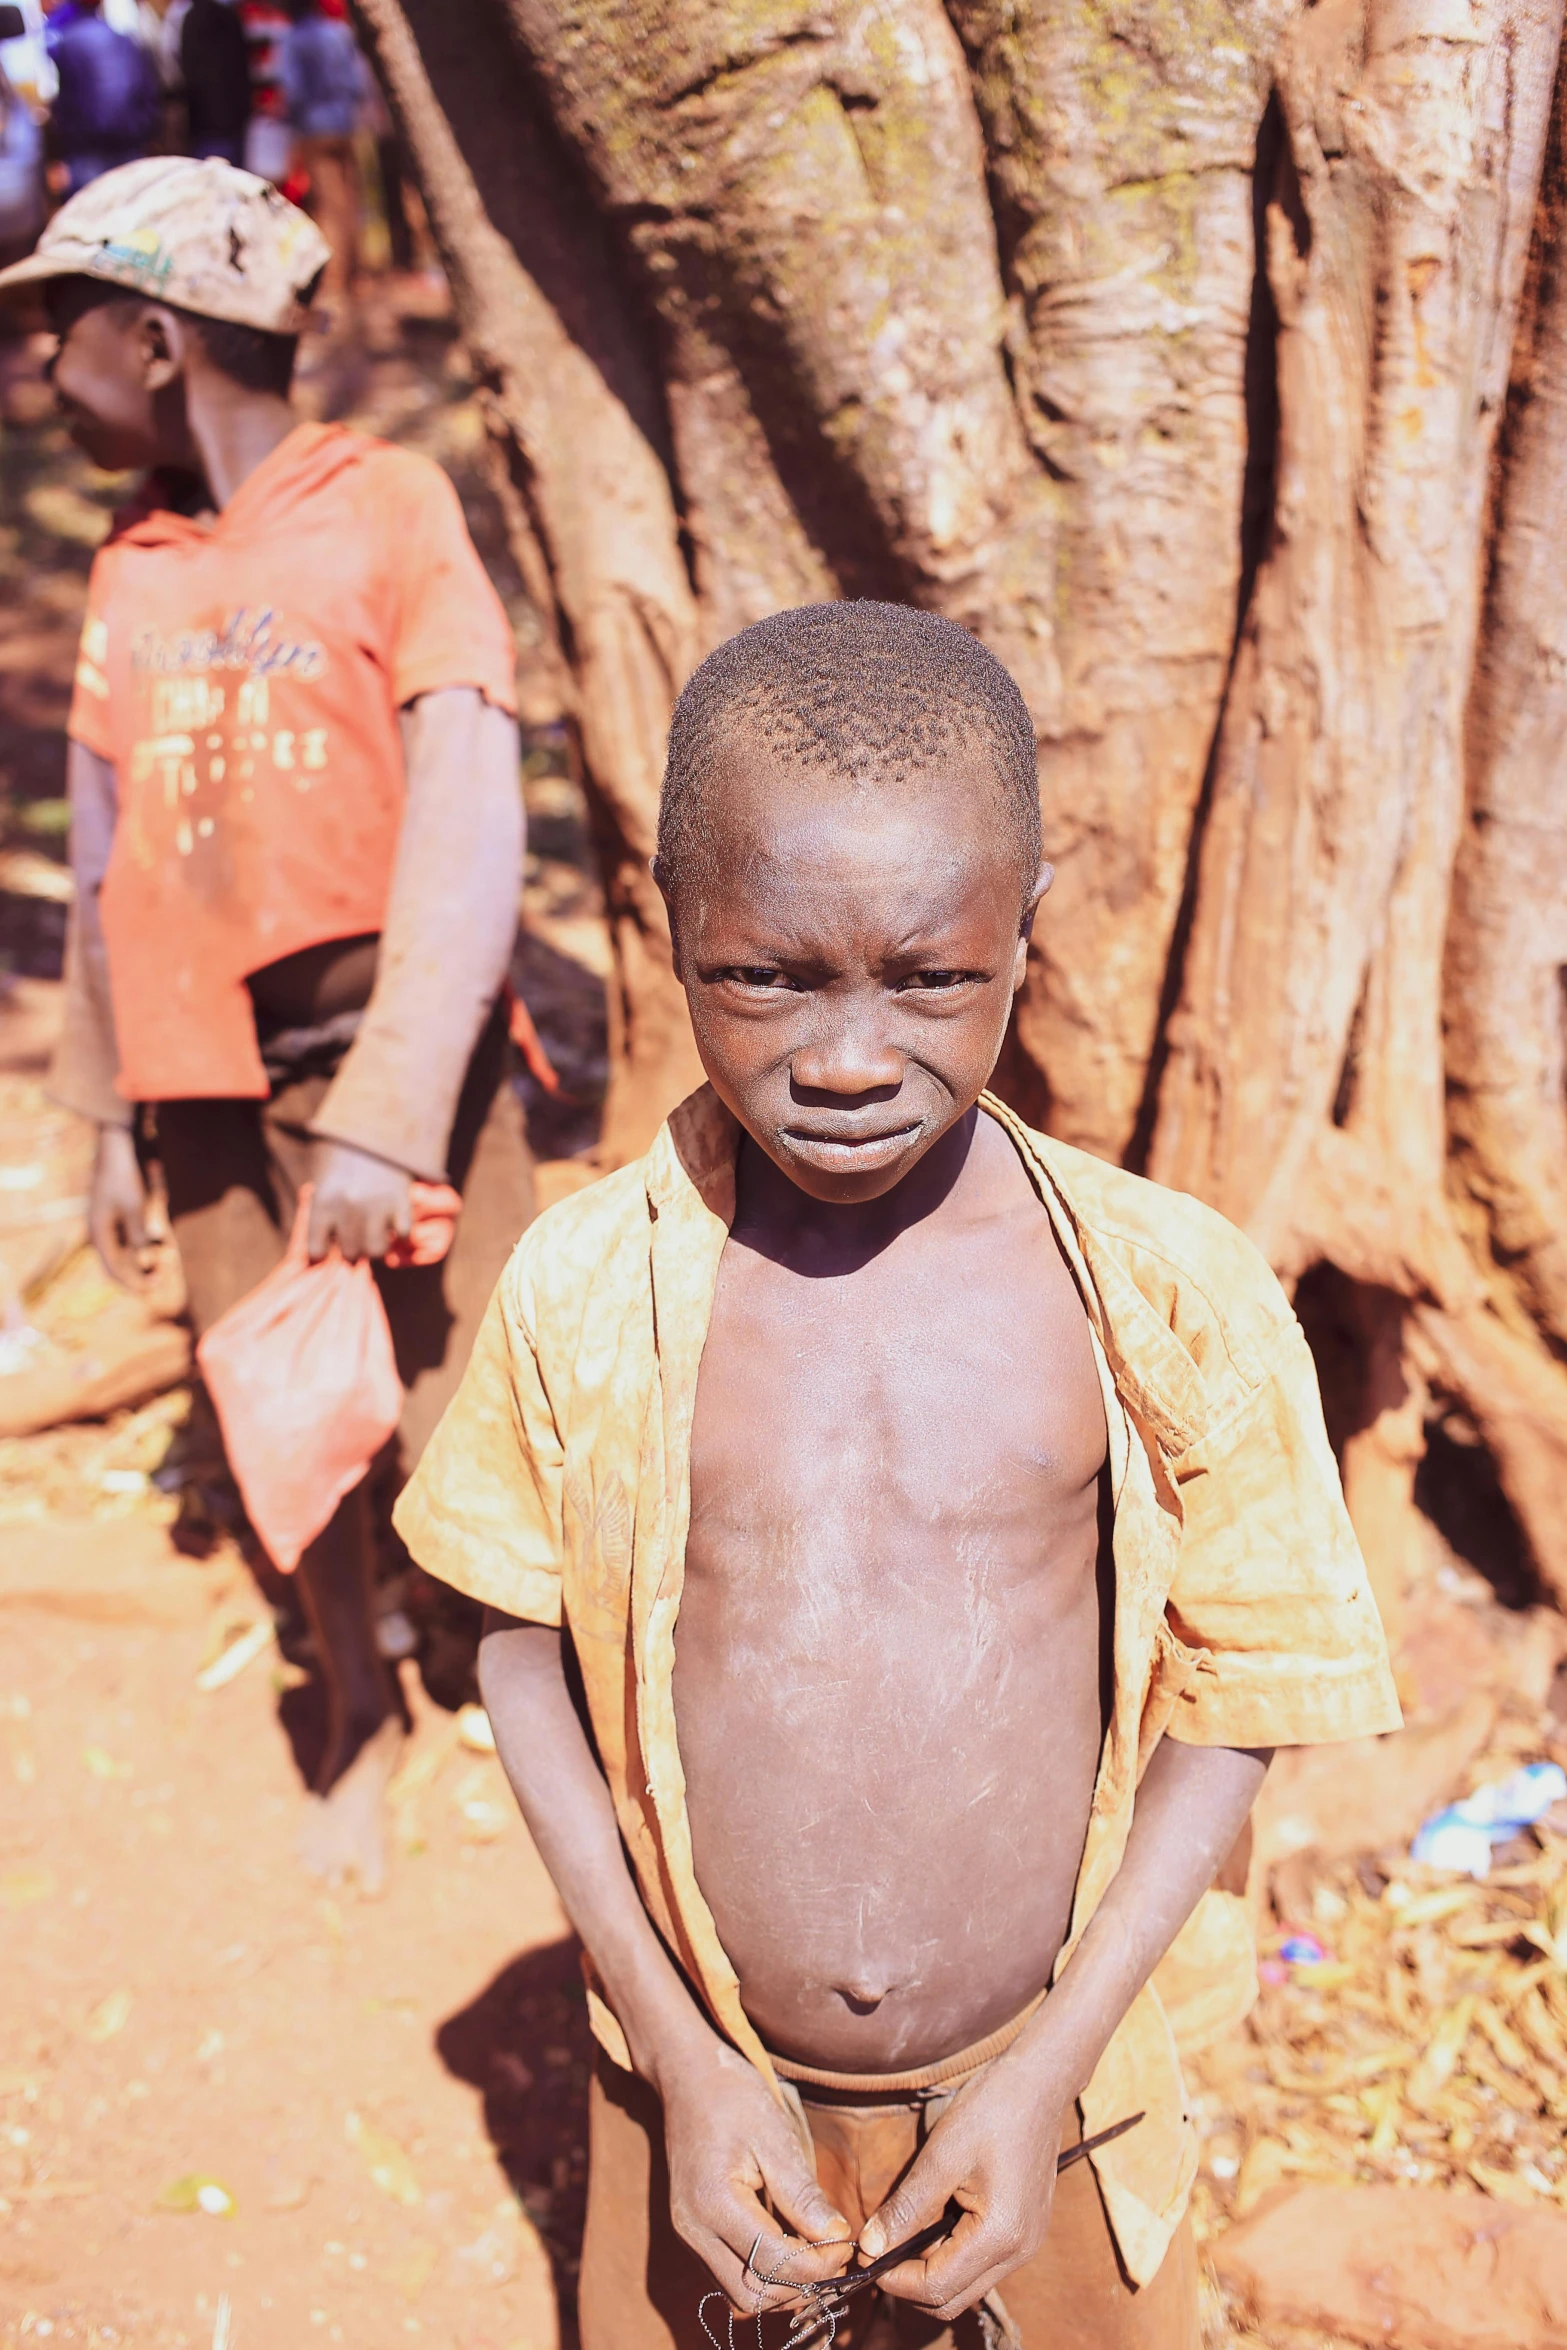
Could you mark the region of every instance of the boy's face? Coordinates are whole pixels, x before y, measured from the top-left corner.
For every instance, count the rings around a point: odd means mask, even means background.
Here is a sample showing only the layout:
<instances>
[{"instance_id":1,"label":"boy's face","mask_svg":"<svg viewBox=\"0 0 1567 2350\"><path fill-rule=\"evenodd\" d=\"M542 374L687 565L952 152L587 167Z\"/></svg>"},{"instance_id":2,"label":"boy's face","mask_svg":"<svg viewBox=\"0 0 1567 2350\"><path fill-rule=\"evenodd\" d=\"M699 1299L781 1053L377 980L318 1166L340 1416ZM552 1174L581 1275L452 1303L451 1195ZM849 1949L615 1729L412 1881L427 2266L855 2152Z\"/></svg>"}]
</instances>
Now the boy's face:
<instances>
[{"instance_id":1,"label":"boy's face","mask_svg":"<svg viewBox=\"0 0 1567 2350\"><path fill-rule=\"evenodd\" d=\"M139 300L104 299L104 289L90 279L69 277L52 282L48 290L49 317L60 342L48 369L58 405L74 441L95 464L112 472L177 461L180 452L178 362L169 352L160 314Z\"/></svg>"},{"instance_id":2,"label":"boy's face","mask_svg":"<svg viewBox=\"0 0 1567 2350\"><path fill-rule=\"evenodd\" d=\"M701 1058L715 1090L762 1149L810 1197L839 1205L869 1201L887 1194L974 1103L999 1055L1012 998L1023 979L1029 923L1051 875L1048 865L1025 890L1003 787L978 750L950 760L932 775L856 787L737 752L710 787L709 852L669 895L676 956Z\"/></svg>"}]
</instances>

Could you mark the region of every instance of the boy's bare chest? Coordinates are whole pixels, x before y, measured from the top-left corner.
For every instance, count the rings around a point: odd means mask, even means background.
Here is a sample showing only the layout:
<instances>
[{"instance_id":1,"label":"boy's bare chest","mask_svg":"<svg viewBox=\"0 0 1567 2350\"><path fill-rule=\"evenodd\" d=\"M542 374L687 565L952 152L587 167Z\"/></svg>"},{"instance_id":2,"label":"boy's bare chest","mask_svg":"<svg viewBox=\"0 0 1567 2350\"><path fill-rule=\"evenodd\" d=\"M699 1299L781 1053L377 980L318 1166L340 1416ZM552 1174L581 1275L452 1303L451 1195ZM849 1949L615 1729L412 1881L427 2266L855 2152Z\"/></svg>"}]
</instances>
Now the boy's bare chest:
<instances>
[{"instance_id":1,"label":"boy's bare chest","mask_svg":"<svg viewBox=\"0 0 1567 2350\"><path fill-rule=\"evenodd\" d=\"M1042 1215L1011 1231L964 1233L886 1256L847 1277L811 1280L733 1243L725 1252L699 1378L692 1453L693 1565L713 1569L734 1542L771 1553L774 1572L807 1569L816 1583L834 1555L852 1573L844 1548L863 1556L867 1518L906 1543L971 1546L988 1535L1005 1546L1012 1526L1042 1532L1055 1504L1072 1512L1092 1487L1105 1453L1104 1411L1085 1312Z\"/></svg>"},{"instance_id":2,"label":"boy's bare chest","mask_svg":"<svg viewBox=\"0 0 1567 2350\"><path fill-rule=\"evenodd\" d=\"M685 1584L676 1633L675 1704L699 1880L759 2031L786 2054L856 2072L923 2062L993 2031L1043 1985L1065 1929L1101 1737L1098 1485L1107 1445L1103 1404L1084 1307L1038 1212L885 1256L847 1279L807 1281L733 1243L722 1264L696 1400Z\"/></svg>"}]
</instances>

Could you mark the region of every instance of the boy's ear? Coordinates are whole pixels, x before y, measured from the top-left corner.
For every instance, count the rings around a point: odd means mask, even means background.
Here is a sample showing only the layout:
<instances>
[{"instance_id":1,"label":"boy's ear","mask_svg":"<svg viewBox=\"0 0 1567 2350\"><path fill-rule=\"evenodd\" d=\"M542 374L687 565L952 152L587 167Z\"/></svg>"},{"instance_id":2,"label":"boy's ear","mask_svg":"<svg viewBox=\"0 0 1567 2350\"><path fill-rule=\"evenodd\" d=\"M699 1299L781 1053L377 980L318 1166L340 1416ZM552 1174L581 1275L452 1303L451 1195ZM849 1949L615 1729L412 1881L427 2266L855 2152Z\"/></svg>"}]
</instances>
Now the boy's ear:
<instances>
[{"instance_id":1,"label":"boy's ear","mask_svg":"<svg viewBox=\"0 0 1567 2350\"><path fill-rule=\"evenodd\" d=\"M1021 912L1013 980L1013 994L1017 993L1023 985L1027 966L1027 957L1034 921L1040 904L1054 880L1054 867L1048 862L1042 862L1036 881L1026 898Z\"/></svg>"},{"instance_id":2,"label":"boy's ear","mask_svg":"<svg viewBox=\"0 0 1567 2350\"><path fill-rule=\"evenodd\" d=\"M680 945L672 874L656 854L649 862L649 870L665 903L670 933L674 976L683 984L680 966Z\"/></svg>"},{"instance_id":3,"label":"boy's ear","mask_svg":"<svg viewBox=\"0 0 1567 2350\"><path fill-rule=\"evenodd\" d=\"M1041 902L1049 890L1055 877L1055 869L1049 861L1042 861L1036 880L1025 898L1020 918L1020 934L1025 943L1031 934L1033 924Z\"/></svg>"},{"instance_id":4,"label":"boy's ear","mask_svg":"<svg viewBox=\"0 0 1567 2350\"><path fill-rule=\"evenodd\" d=\"M141 314L136 329L144 387L150 395L163 391L183 374L188 348L186 323L162 306L148 305Z\"/></svg>"}]
</instances>

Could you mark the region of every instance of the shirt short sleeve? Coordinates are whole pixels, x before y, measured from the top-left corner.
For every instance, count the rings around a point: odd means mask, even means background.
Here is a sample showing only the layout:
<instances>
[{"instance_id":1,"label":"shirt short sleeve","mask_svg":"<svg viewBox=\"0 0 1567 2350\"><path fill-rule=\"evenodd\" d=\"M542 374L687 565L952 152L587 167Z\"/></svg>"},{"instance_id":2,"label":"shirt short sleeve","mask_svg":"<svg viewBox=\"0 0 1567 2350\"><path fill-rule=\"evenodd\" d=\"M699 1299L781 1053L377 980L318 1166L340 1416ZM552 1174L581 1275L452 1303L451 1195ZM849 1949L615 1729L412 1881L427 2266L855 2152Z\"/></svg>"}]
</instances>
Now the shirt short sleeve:
<instances>
[{"instance_id":1,"label":"shirt short sleeve","mask_svg":"<svg viewBox=\"0 0 1567 2350\"><path fill-rule=\"evenodd\" d=\"M543 1383L531 1334L532 1317L526 1238L515 1252L490 1301L463 1380L394 1510L394 1524L417 1564L477 1601L526 1620L554 1626L562 1622L562 1444Z\"/></svg>"},{"instance_id":2,"label":"shirt short sleeve","mask_svg":"<svg viewBox=\"0 0 1567 2350\"><path fill-rule=\"evenodd\" d=\"M88 602L75 670L66 734L105 760L112 760L113 749L109 726L108 629L105 615L107 584L102 556L94 562L89 584Z\"/></svg>"},{"instance_id":3,"label":"shirt short sleeve","mask_svg":"<svg viewBox=\"0 0 1567 2350\"><path fill-rule=\"evenodd\" d=\"M1166 1609L1169 1631L1189 1654L1192 1668L1168 1726L1169 1734L1188 1743L1257 1746L1335 1742L1397 1729L1401 1716L1380 1618L1342 1496L1336 1464L1326 1436L1312 1357L1297 1323L1283 1309L1275 1367L1218 1425L1174 1464L1184 1517L1180 1559Z\"/></svg>"},{"instance_id":4,"label":"shirt short sleeve","mask_svg":"<svg viewBox=\"0 0 1567 2350\"><path fill-rule=\"evenodd\" d=\"M442 468L413 452L389 452L376 471L384 477L375 486L380 515L390 534L389 571L398 584L388 662L393 698L399 708L427 693L463 686L477 688L489 702L515 716L515 642L506 612L473 543L456 490Z\"/></svg>"}]
</instances>

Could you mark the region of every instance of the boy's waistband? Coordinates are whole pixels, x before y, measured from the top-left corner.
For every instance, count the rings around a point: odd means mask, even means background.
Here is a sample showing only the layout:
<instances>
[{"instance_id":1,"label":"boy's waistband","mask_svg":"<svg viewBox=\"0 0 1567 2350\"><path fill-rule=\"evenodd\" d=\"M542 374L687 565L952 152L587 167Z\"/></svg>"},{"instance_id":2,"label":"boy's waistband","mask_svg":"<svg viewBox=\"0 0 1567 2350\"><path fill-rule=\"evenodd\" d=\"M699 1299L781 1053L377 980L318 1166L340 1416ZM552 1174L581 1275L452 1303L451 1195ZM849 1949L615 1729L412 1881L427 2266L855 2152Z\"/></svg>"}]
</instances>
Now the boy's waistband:
<instances>
[{"instance_id":1,"label":"boy's waistband","mask_svg":"<svg viewBox=\"0 0 1567 2350\"><path fill-rule=\"evenodd\" d=\"M1012 2045L1048 1995L1042 1990L1020 2013L988 2037L931 2064L897 2073L852 2074L805 2066L769 2052L776 2072L803 2092L814 2092L832 2101L917 2100L928 2095L952 2093Z\"/></svg>"}]
</instances>

